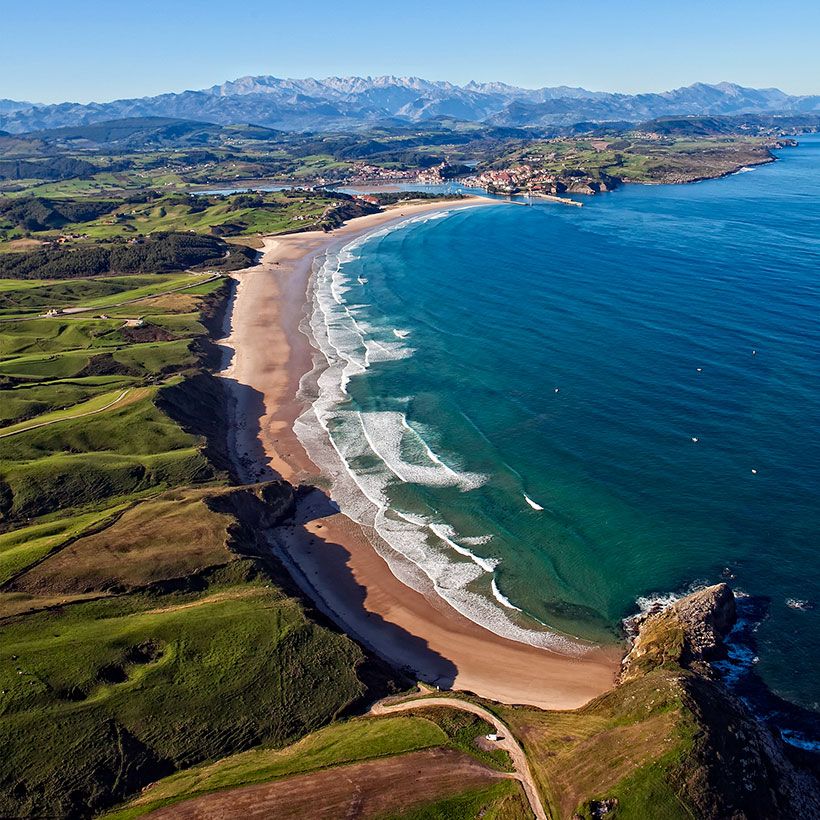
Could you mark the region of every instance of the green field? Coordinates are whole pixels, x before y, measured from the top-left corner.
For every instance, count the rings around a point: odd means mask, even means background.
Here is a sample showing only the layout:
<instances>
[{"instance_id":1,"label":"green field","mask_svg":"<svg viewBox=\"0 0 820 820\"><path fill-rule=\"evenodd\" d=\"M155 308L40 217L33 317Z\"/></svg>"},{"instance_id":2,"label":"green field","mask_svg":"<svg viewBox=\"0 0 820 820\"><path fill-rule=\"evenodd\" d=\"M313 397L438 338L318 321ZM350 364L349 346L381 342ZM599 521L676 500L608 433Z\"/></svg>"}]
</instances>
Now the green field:
<instances>
[{"instance_id":1,"label":"green field","mask_svg":"<svg viewBox=\"0 0 820 820\"><path fill-rule=\"evenodd\" d=\"M213 791L264 782L277 778L324 768L426 748L447 745L447 735L435 724L423 718L397 716L377 719L359 719L333 724L284 749L258 749L238 754L210 764L195 767L158 782L124 809L110 814L111 818L123 819L140 816L159 807Z\"/></svg>"},{"instance_id":2,"label":"green field","mask_svg":"<svg viewBox=\"0 0 820 820\"><path fill-rule=\"evenodd\" d=\"M24 527L0 534L0 587L21 570L32 565L63 545L111 521L124 509L125 505L111 507L104 510L60 518Z\"/></svg>"},{"instance_id":3,"label":"green field","mask_svg":"<svg viewBox=\"0 0 820 820\"><path fill-rule=\"evenodd\" d=\"M107 816L121 820L139 816L160 807L215 791L239 787L369 759L391 756L431 747L453 748L467 753L492 766L498 766L498 761L488 757L475 743L477 737L483 736L491 727L472 714L453 709L436 707L418 710L414 715L374 718L359 718L331 725L284 749L263 748L241 753L216 762L198 766L159 781L125 807ZM516 784L505 783L498 787L464 794L435 805L435 814L414 813L408 816L472 817L467 807L506 806L505 810L520 809L519 813L485 815L501 817L530 817L529 809ZM509 770L509 758L505 758L502 769ZM462 807L457 814L439 813L452 810ZM425 811L434 809L432 805L423 807Z\"/></svg>"},{"instance_id":4,"label":"green field","mask_svg":"<svg viewBox=\"0 0 820 820\"><path fill-rule=\"evenodd\" d=\"M378 820L452 820L452 818L486 818L486 820L532 820L532 811L519 785L514 781L502 781L489 787L477 790L470 790L454 797L445 798L413 808L405 812L384 815Z\"/></svg>"},{"instance_id":5,"label":"green field","mask_svg":"<svg viewBox=\"0 0 820 820\"><path fill-rule=\"evenodd\" d=\"M534 141L512 146L493 159L492 167L500 169L523 164L569 179L575 174L587 175L595 179L603 175L630 182L647 183L682 182L723 175L745 165L768 161L769 155L763 139L750 137L710 138L653 137L637 134L628 134L592 139L555 138L548 141Z\"/></svg>"},{"instance_id":6,"label":"green field","mask_svg":"<svg viewBox=\"0 0 820 820\"><path fill-rule=\"evenodd\" d=\"M170 769L226 754L259 742L282 743L323 725L363 691L355 673L360 651L347 640L309 624L298 604L270 587L247 562L233 562L230 569L214 569L199 576L201 590L164 593L135 593L73 604L55 612L49 610L2 622L0 678L3 694L0 735L7 754L2 768L1 813L27 812L61 814L79 808L74 802L104 792L109 800L125 796L142 781ZM112 780L111 765L128 748L131 782ZM25 783L26 797L16 808L9 796L15 783ZM301 689L305 680L312 681L310 694Z\"/></svg>"},{"instance_id":7,"label":"green field","mask_svg":"<svg viewBox=\"0 0 820 820\"><path fill-rule=\"evenodd\" d=\"M331 226L339 223L338 212L367 212L349 197L329 193L300 190L225 195L172 193L156 197L143 197L146 201L135 202L115 190L107 191L105 199L89 199L97 208L91 209L78 221L62 218L41 216L44 211L58 213L64 200L37 188L37 198L18 198L19 210L0 211L0 239L5 238L8 252L18 247L24 236L28 244L26 250L46 245L60 238L66 250L82 245L89 246L102 242L123 241L165 232L190 232L224 237L237 236L269 235ZM51 304L70 304L71 291L65 299L61 292L72 287L50 282L51 294L44 288L42 293L50 298ZM42 294L5 294L0 289L0 312L10 312L9 301L14 297L25 305ZM93 304L104 306L117 300L103 293ZM104 283L111 289L126 285L111 278ZM142 295L138 290L136 294L120 293L121 300ZM84 303L96 287L90 285ZM73 292L83 294L83 288L73 287ZM138 289L144 284L138 281L133 288Z\"/></svg>"},{"instance_id":8,"label":"green field","mask_svg":"<svg viewBox=\"0 0 820 820\"><path fill-rule=\"evenodd\" d=\"M470 712L422 705L398 717L364 717L368 704L411 687L406 672L391 669L327 621L302 594L271 552L270 529L295 526L297 490L286 482L241 485L228 453L229 412L224 382L211 372L222 358L213 336L222 325L231 284L224 274L254 264L264 235L335 228L348 219L378 210L377 205L320 187L402 170L408 178L447 159L450 175L526 165L578 185L691 181L771 158L765 139L743 135L675 136L709 124L685 119L649 133L633 131L595 137L549 137L547 132L444 120L410 128L386 126L349 134L287 134L252 125L228 126L139 118L78 128L74 136L0 136L6 175L0 184L0 414L0 817L132 817L211 793L316 773L323 785L367 768L386 778L401 770L411 796L381 816L395 820L522 820L532 815L507 752L481 741L491 725ZM623 683L581 709L561 713L485 702L521 742L550 820L777 816L779 777L772 775L771 752L714 682L691 671L683 662L684 636L679 624L665 624ZM423 761L458 761L480 771L476 780L414 793ZM207 188L241 189L265 179L319 186L308 190L213 194Z\"/></svg>"},{"instance_id":9,"label":"green field","mask_svg":"<svg viewBox=\"0 0 820 820\"><path fill-rule=\"evenodd\" d=\"M364 655L352 641L317 625L271 581L263 564L240 555L254 549L252 531L235 517L261 506L254 496L240 503L226 493L226 472L210 460L206 431L225 427L212 416L196 416L213 398L200 394L202 361L191 344L206 331L199 318L225 298L224 280L174 274L41 283L4 283L0 295L7 308L36 313L59 297L63 304L94 308L137 297L134 307L110 308L107 319L92 315L0 321L0 610L0 814L70 816L121 801L161 775L263 743L273 748L324 726L366 690L357 673ZM209 498L225 497L226 512L213 512ZM137 312L147 318L139 327L126 321ZM193 281L195 288L154 298Z\"/></svg>"}]
</instances>

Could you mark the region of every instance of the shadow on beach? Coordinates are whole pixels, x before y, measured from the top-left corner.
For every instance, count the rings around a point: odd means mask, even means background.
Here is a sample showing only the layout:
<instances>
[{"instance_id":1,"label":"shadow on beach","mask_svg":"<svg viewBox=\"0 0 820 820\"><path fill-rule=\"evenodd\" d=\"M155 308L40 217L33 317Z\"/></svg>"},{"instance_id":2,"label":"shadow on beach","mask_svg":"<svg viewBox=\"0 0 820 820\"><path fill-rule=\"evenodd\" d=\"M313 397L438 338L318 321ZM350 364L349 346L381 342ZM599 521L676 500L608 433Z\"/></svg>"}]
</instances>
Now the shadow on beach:
<instances>
[{"instance_id":1,"label":"shadow on beach","mask_svg":"<svg viewBox=\"0 0 820 820\"><path fill-rule=\"evenodd\" d=\"M234 460L235 481L240 484L275 480L282 478L270 465L270 459L266 453L260 437L260 421L265 415L264 397L261 392L230 377L220 376L228 400L233 406L227 431L228 445L233 454Z\"/></svg>"},{"instance_id":2,"label":"shadow on beach","mask_svg":"<svg viewBox=\"0 0 820 820\"><path fill-rule=\"evenodd\" d=\"M365 607L368 589L357 581L350 566L351 552L343 545L308 530L307 525L339 514L339 507L321 489L303 486L297 489L296 511L291 522L272 531L270 539L276 553L296 582L316 607L348 634L381 658L392 664L415 680L420 680L443 689L451 689L458 671L454 663L429 647L428 642ZM322 590L330 590L332 598L345 612L336 611Z\"/></svg>"},{"instance_id":3,"label":"shadow on beach","mask_svg":"<svg viewBox=\"0 0 820 820\"><path fill-rule=\"evenodd\" d=\"M295 509L292 518L268 530L267 540L275 556L284 567L292 583L285 585L288 593L296 595L309 609L317 612L343 632L358 641L372 653L415 680L420 680L443 689L452 688L458 670L453 662L431 649L426 641L367 608L368 589L356 580L350 565L351 552L344 546L308 530L307 525L339 514L339 507L326 493L315 487L301 486L295 489ZM260 436L261 422L265 415L264 397L261 392L228 376L220 376L226 396L232 404L226 435L234 463L234 481L240 485L277 480L282 478L271 466Z\"/></svg>"}]
</instances>

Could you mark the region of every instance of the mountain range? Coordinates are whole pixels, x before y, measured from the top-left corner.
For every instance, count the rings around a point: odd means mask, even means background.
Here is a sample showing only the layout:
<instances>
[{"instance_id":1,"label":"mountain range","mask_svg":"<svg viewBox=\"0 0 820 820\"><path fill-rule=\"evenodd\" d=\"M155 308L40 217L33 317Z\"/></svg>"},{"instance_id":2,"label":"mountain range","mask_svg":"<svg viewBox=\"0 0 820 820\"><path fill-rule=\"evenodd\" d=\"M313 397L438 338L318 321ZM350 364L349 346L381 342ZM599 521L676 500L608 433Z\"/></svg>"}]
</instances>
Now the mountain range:
<instances>
[{"instance_id":1,"label":"mountain range","mask_svg":"<svg viewBox=\"0 0 820 820\"><path fill-rule=\"evenodd\" d=\"M762 113L801 114L820 112L820 95L793 96L774 88L755 89L725 82L713 85L701 83L661 93L628 94L592 91L564 86L527 89L500 83L470 83L460 86L447 82L395 76L312 79L282 79L270 76L248 76L206 89L100 103L76 103L42 104L0 99L0 130L19 133L133 117L169 117L222 124L251 123L291 131L352 129L380 124L418 123L443 117L507 127L544 127L612 121L639 122L665 116L719 116Z\"/></svg>"}]
</instances>

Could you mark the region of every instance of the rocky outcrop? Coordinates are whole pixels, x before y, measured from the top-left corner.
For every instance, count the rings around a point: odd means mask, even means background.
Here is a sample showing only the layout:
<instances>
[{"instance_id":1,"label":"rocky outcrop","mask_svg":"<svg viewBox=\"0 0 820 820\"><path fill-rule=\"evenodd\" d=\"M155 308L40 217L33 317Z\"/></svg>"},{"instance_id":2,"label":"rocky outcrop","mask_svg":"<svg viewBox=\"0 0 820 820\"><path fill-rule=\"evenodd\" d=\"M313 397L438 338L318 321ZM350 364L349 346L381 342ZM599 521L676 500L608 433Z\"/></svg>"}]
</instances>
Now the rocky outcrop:
<instances>
[{"instance_id":1,"label":"rocky outcrop","mask_svg":"<svg viewBox=\"0 0 820 820\"><path fill-rule=\"evenodd\" d=\"M205 503L213 511L234 516L235 522L230 528L229 548L240 555L268 558L270 554L266 533L270 528L282 525L295 512L295 492L293 486L282 480L276 480L217 493L206 498Z\"/></svg>"},{"instance_id":2,"label":"rocky outcrop","mask_svg":"<svg viewBox=\"0 0 820 820\"><path fill-rule=\"evenodd\" d=\"M724 582L695 592L676 602L664 614L668 617L675 617L683 625L685 640L684 663L690 663L695 660L711 660L725 656L724 639L736 621L735 598L729 586Z\"/></svg>"},{"instance_id":3,"label":"rocky outcrop","mask_svg":"<svg viewBox=\"0 0 820 820\"><path fill-rule=\"evenodd\" d=\"M736 621L735 598L728 584L722 583L696 591L665 608L634 619L638 630L631 650L624 661L620 684L622 691L637 691L651 679L659 685L672 686L691 732L691 747L668 776L699 818L777 818L820 817L820 786L810 764L791 751L742 701L732 696L708 663L726 656L725 639Z\"/></svg>"},{"instance_id":4,"label":"rocky outcrop","mask_svg":"<svg viewBox=\"0 0 820 820\"><path fill-rule=\"evenodd\" d=\"M631 650L625 658L621 677L624 681L649 671L652 667L674 664L687 668L696 667L701 674L712 675L706 662L726 657L724 639L735 623L736 617L734 596L728 584L722 583L695 592L679 600L662 611L639 616L632 622L639 629Z\"/></svg>"}]
</instances>

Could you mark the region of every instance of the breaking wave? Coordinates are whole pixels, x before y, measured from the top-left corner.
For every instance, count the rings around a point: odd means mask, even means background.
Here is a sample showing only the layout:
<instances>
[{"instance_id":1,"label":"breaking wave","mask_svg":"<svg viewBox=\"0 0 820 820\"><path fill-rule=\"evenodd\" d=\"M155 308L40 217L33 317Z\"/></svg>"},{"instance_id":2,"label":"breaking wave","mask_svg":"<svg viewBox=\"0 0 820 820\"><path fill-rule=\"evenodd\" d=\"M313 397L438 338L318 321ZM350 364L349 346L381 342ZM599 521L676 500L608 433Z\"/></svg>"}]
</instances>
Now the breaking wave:
<instances>
[{"instance_id":1,"label":"breaking wave","mask_svg":"<svg viewBox=\"0 0 820 820\"><path fill-rule=\"evenodd\" d=\"M436 452L418 426L414 426L404 409L368 410L360 408L347 392L351 379L366 372L374 363L401 360L415 353L407 343L408 331L396 331L392 324L379 325L367 320L367 305L362 303L364 276L354 277L344 269L365 242L411 224L444 218L448 211L411 219L357 239L315 261L310 294L312 311L301 327L317 351L312 372L303 377L299 392L310 403L293 428L309 455L332 481L332 496L347 516L358 523L399 580L422 593L432 590L468 619L508 639L575 656L586 653L588 647L563 635L525 625L530 621L498 588L494 573L500 561L475 551L492 540L488 535L461 535L437 513L421 515L401 509L391 499L391 493L402 486L449 487L465 493L479 488L489 477L457 467L457 460ZM348 294L358 300L348 303Z\"/></svg>"}]
</instances>

